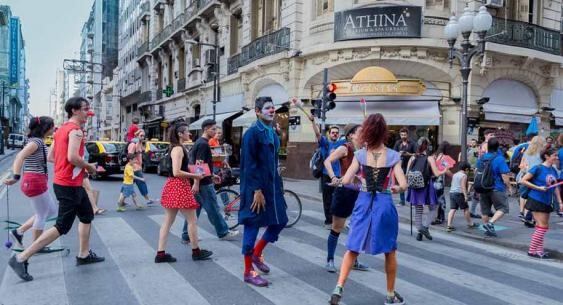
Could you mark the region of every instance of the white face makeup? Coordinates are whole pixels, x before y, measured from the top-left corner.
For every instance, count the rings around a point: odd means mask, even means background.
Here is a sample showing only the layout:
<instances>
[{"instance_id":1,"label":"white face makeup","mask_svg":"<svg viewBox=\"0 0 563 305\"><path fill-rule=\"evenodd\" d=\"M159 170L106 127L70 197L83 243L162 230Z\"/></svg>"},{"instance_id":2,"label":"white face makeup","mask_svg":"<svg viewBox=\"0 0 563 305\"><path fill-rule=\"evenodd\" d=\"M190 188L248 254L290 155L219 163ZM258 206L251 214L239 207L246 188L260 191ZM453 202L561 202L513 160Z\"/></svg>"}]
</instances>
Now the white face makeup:
<instances>
[{"instance_id":1,"label":"white face makeup","mask_svg":"<svg viewBox=\"0 0 563 305\"><path fill-rule=\"evenodd\" d=\"M275 114L275 107L273 103L271 102L266 102L261 110L261 118L266 121L273 121Z\"/></svg>"}]
</instances>

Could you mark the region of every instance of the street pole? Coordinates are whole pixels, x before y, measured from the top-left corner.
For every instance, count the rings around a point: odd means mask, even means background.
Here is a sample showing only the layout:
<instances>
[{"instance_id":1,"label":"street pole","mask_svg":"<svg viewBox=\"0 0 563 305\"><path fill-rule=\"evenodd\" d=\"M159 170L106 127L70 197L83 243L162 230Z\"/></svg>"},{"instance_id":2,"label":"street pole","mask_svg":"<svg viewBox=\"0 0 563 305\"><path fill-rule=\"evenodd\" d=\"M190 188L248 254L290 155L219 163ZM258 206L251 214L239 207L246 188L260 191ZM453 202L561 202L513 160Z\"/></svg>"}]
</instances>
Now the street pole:
<instances>
[{"instance_id":1,"label":"street pole","mask_svg":"<svg viewBox=\"0 0 563 305\"><path fill-rule=\"evenodd\" d=\"M328 70L326 67L323 71L323 86L322 97L321 102L322 100L321 117L321 134L325 132L326 111L326 103L327 105L326 97L328 88Z\"/></svg>"},{"instance_id":2,"label":"street pole","mask_svg":"<svg viewBox=\"0 0 563 305\"><path fill-rule=\"evenodd\" d=\"M5 153L4 148L4 128L3 124L4 116L4 102L5 96L4 98L5 92L5 81L2 81L2 104L0 114L0 130L1 134L0 145L0 154L4 155L3 154Z\"/></svg>"},{"instance_id":3,"label":"street pole","mask_svg":"<svg viewBox=\"0 0 563 305\"><path fill-rule=\"evenodd\" d=\"M213 120L217 119L216 118L216 105L218 101L219 95L218 79L219 77L219 54L218 37L219 33L217 32L215 36L215 41L213 46L215 54L215 65L213 89Z\"/></svg>"}]
</instances>

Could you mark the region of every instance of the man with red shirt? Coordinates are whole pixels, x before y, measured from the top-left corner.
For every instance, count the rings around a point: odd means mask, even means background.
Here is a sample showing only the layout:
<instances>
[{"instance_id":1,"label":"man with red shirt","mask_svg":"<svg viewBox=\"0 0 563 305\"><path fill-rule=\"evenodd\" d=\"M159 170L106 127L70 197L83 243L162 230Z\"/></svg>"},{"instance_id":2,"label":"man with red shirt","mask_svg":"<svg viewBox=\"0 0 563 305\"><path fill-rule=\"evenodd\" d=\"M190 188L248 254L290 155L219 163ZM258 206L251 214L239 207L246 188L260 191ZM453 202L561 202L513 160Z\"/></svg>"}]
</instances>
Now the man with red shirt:
<instances>
[{"instance_id":1,"label":"man with red shirt","mask_svg":"<svg viewBox=\"0 0 563 305\"><path fill-rule=\"evenodd\" d=\"M132 125L129 126L126 137L126 142L131 142L134 137L135 139L135 134L139 129L139 125L138 127L139 121L139 119L137 118L133 118L132 121Z\"/></svg>"},{"instance_id":2,"label":"man with red shirt","mask_svg":"<svg viewBox=\"0 0 563 305\"><path fill-rule=\"evenodd\" d=\"M47 160L54 162L54 191L59 204L59 209L56 224L51 228L43 233L37 240L21 253L10 258L9 265L20 278L26 281L30 281L34 279L28 272L28 258L69 231L72 227L75 217L80 221L78 228L79 234L79 252L76 258L76 264L81 265L101 262L105 259L96 255L89 247L91 225L94 215L87 193L82 186L85 170L92 174L96 172L95 166L84 161L84 133L80 126L87 122L89 109L89 102L83 97L73 97L66 102L65 107L69 120L60 127L54 137L54 141Z\"/></svg>"}]
</instances>

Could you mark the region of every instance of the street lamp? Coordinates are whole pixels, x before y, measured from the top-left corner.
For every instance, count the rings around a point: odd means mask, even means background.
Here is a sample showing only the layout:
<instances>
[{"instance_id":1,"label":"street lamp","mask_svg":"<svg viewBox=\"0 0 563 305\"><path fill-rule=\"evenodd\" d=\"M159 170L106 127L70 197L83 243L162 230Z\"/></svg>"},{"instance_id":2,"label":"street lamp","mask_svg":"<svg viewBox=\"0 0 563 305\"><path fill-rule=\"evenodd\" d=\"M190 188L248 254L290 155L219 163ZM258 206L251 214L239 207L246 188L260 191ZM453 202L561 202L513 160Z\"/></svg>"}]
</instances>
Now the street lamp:
<instances>
[{"instance_id":1,"label":"street lamp","mask_svg":"<svg viewBox=\"0 0 563 305\"><path fill-rule=\"evenodd\" d=\"M212 100L213 106L213 120L217 119L216 118L216 105L220 100L220 87L219 80L220 66L219 62L220 58L219 53L219 47L218 38L219 34L217 33L215 36L215 43L213 44L209 43L201 42L191 39L185 40L186 43L194 45L198 45L209 46L214 48L215 58L215 62L214 64L215 68L213 80L213 102Z\"/></svg>"},{"instance_id":2,"label":"street lamp","mask_svg":"<svg viewBox=\"0 0 563 305\"><path fill-rule=\"evenodd\" d=\"M484 6L481 6L476 17L470 8L466 7L462 16L460 17L458 22L455 16L451 17L444 30L445 35L449 45L449 50L448 59L451 66L455 57L460 61L461 67L462 85L463 83L461 114L461 161L467 161L467 121L468 87L468 82L471 69L471 61L474 56L485 53L485 38L486 32L492 27L492 17ZM478 34L477 45L472 45L469 39L472 32ZM458 49L454 46L460 32L461 32L463 39L461 43L461 49Z\"/></svg>"}]
</instances>

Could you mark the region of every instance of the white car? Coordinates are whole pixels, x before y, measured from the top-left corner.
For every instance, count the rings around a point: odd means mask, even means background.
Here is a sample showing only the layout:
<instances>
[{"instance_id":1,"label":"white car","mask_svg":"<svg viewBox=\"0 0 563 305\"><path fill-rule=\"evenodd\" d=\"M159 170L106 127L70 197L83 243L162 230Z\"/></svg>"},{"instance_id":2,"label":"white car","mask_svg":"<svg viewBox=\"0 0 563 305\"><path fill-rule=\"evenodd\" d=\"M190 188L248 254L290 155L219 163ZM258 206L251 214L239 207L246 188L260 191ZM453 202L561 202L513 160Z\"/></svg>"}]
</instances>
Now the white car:
<instances>
[{"instance_id":1,"label":"white car","mask_svg":"<svg viewBox=\"0 0 563 305\"><path fill-rule=\"evenodd\" d=\"M24 136L25 135L12 133L10 135L9 133L7 147L8 149L13 148L23 148L25 139Z\"/></svg>"}]
</instances>

